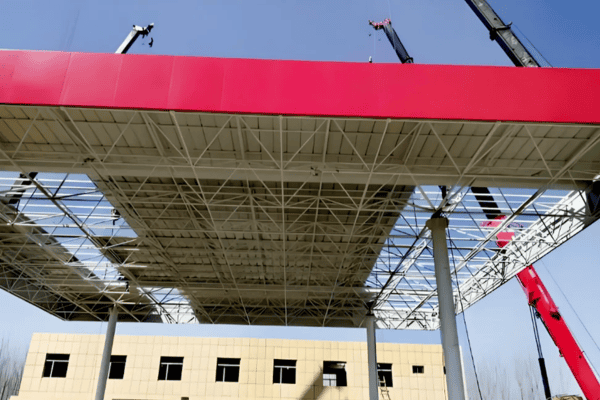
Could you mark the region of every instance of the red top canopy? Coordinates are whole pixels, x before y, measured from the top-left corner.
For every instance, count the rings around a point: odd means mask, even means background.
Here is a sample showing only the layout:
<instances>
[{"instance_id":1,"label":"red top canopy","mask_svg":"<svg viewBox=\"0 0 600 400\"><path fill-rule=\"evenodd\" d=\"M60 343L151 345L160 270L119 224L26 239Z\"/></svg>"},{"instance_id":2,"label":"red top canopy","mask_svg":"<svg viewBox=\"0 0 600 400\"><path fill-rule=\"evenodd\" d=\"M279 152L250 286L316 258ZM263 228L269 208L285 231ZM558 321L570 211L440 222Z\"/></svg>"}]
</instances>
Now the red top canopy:
<instances>
[{"instance_id":1,"label":"red top canopy","mask_svg":"<svg viewBox=\"0 0 600 400\"><path fill-rule=\"evenodd\" d=\"M432 65L385 64L239 59L169 56L129 55L26 51L0 51L0 103L123 109L169 110L282 115L301 115L415 119L431 119L573 123L600 123L600 70Z\"/></svg>"}]
</instances>

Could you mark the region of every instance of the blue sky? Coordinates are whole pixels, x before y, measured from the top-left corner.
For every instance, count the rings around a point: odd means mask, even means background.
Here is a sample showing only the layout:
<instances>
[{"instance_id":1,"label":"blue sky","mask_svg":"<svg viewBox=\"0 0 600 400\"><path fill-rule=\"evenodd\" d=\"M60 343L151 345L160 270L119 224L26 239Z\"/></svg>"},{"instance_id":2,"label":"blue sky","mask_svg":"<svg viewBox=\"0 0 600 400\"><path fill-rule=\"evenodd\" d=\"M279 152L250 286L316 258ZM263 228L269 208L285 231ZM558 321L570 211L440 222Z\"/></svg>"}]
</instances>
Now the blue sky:
<instances>
[{"instance_id":1,"label":"blue sky","mask_svg":"<svg viewBox=\"0 0 600 400\"><path fill-rule=\"evenodd\" d=\"M346 1L334 0L208 1L176 0L167 2L146 0L116 1L75 1L67 0L43 1L3 0L0 21L0 48L11 48L95 52L114 52L133 24L144 25L153 21L156 25L154 47L136 45L130 53L165 54L222 57L241 57L312 60L365 61L371 54L376 62L397 62L396 58L382 35L367 36L374 31L366 24L368 19L380 20L391 16L395 27L409 52L417 63L509 65L509 61L496 44L490 41L486 30L463 0L396 0ZM512 22L526 35L554 66L563 67L598 68L600 36L595 16L600 6L592 1L572 3L554 0L537 1L497 0L491 3L506 22Z\"/></svg>"},{"instance_id":2,"label":"blue sky","mask_svg":"<svg viewBox=\"0 0 600 400\"><path fill-rule=\"evenodd\" d=\"M372 55L374 62L398 62L384 35L371 29L367 23L369 19L380 20L391 17L395 28L416 63L441 64L512 65L495 42L491 42L484 27L463 0L397 0L343 1L339 0L257 1L142 1L2 0L0 19L0 48L92 52L114 52L134 24L145 25L154 21L154 47L149 48L147 39L138 41L129 53L277 59L345 61L365 62ZM592 1L570 2L551 0L495 0L490 2L506 22L511 22L528 38L553 66L573 68L600 68L600 26L597 21L600 4ZM600 244L600 224L595 224L547 257L536 267L589 358L600 367L600 352L592 342L547 272L551 272L596 341L600 343L600 322L597 317L600 298L596 285L600 280L598 249ZM529 354L537 358L525 297L517 282L513 280L465 312L476 360L513 366L514 360ZM227 326L147 326L123 324L118 327L118 333L275 337L356 340L364 340L363 330L278 328L232 328ZM0 332L9 337L17 347L25 348L33 331L102 333L105 327L95 323L64 323L2 292L0 297L4 310ZM555 390L577 392L571 377L559 389L560 374L571 376L546 332L542 329L543 345ZM378 341L439 343L439 332L406 332L378 331ZM463 349L467 347L462 319L458 321Z\"/></svg>"}]
</instances>

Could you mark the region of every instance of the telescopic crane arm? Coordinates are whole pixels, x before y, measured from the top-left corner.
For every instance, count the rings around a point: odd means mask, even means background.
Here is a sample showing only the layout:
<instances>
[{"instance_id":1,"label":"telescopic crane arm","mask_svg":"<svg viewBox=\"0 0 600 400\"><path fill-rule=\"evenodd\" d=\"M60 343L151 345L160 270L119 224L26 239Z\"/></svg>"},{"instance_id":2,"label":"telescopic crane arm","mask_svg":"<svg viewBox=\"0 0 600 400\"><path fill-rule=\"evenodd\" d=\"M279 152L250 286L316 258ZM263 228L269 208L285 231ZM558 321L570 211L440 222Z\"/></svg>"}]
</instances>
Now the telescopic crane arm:
<instances>
[{"instance_id":1,"label":"telescopic crane arm","mask_svg":"<svg viewBox=\"0 0 600 400\"><path fill-rule=\"evenodd\" d=\"M469 6L475 13L489 31L491 40L496 40L506 54L516 66L531 67L540 67L539 64L514 33L511 27L511 23L505 24L500 17L492 8L486 0L465 0Z\"/></svg>"},{"instance_id":2,"label":"telescopic crane arm","mask_svg":"<svg viewBox=\"0 0 600 400\"><path fill-rule=\"evenodd\" d=\"M391 24L391 19L386 19L381 22L377 22L369 21L369 24L376 30L383 29L386 35L397 55L402 63L413 63L413 59L408 53Z\"/></svg>"},{"instance_id":3,"label":"telescopic crane arm","mask_svg":"<svg viewBox=\"0 0 600 400\"><path fill-rule=\"evenodd\" d=\"M469 6L475 13L489 31L491 40L496 40L506 54L516 66L531 67L540 67L540 65L515 34L511 27L512 23L505 24L500 17L492 8L486 0L465 0ZM368 21L376 30L383 29L402 63L412 63L413 59L409 56L407 52L395 31L392 27L390 18L378 23Z\"/></svg>"},{"instance_id":4,"label":"telescopic crane arm","mask_svg":"<svg viewBox=\"0 0 600 400\"><path fill-rule=\"evenodd\" d=\"M587 400L600 400L600 383L589 363L558 310L556 305L537 274L532 264L516 275L525 292L530 306L534 307L552 339L567 363L576 380ZM515 65L525 67L540 67L540 65L513 32L510 23L506 25L485 0L465 0L489 31L491 40L496 40L501 47ZM489 220L482 225L492 227L497 226L503 218L488 188L471 188L476 198ZM497 244L501 247L505 247L512 239L515 233L510 232L499 232ZM546 380L543 358L539 358L546 392L550 392ZM592 198L590 204L599 204L596 198Z\"/></svg>"},{"instance_id":5,"label":"telescopic crane arm","mask_svg":"<svg viewBox=\"0 0 600 400\"><path fill-rule=\"evenodd\" d=\"M534 268L531 264L516 275L527 296L529 305L535 309L552 339L569 367L587 400L600 400L600 383L589 363L561 315L558 309ZM497 233L497 244L501 249L509 244L515 236L515 232L506 231ZM494 220L485 222L482 226L497 227L506 216L498 216ZM545 380L545 367L540 354L540 367ZM546 380L543 385L549 391Z\"/></svg>"},{"instance_id":6,"label":"telescopic crane arm","mask_svg":"<svg viewBox=\"0 0 600 400\"><path fill-rule=\"evenodd\" d=\"M529 304L534 307L537 311L548 332L568 365L587 400L600 400L600 385L595 374L586 358L569 329L561 315L556 305L532 265L517 274L517 277L527 295Z\"/></svg>"},{"instance_id":7,"label":"telescopic crane arm","mask_svg":"<svg viewBox=\"0 0 600 400\"><path fill-rule=\"evenodd\" d=\"M552 339L567 363L581 389L588 400L600 400L600 383L581 349L569 329L533 266L533 264L517 274L517 278L522 286L528 298L529 305L535 309ZM510 23L506 25L485 0L465 0L489 31L491 40L496 40L501 47L515 65L525 67L540 67L540 65L513 32ZM489 220L487 226L496 226L503 217L499 214L499 210L487 188L471 188ZM514 233L500 232L497 244L502 248L512 240ZM546 395L549 391L543 360L540 354L540 366L542 371Z\"/></svg>"},{"instance_id":8,"label":"telescopic crane arm","mask_svg":"<svg viewBox=\"0 0 600 400\"><path fill-rule=\"evenodd\" d=\"M529 305L535 308L550 335L567 363L584 394L588 400L600 400L600 383L581 349L564 321L550 295L541 281L532 265L516 275L528 297ZM540 67L540 65L513 32L510 24L506 25L485 0L465 0L471 8L490 31L490 38L497 41L511 60L516 66L531 67ZM489 189L484 187L471 187L477 201L488 219L482 226L497 227L505 217L501 212L499 207ZM402 63L413 63L413 59L408 54L392 26L391 20L387 19L378 23L369 20L370 25L376 30L383 29L391 44ZM497 243L500 248L505 246L514 238L515 232L499 232L497 236ZM543 360L540 353L540 366L544 380L545 394L550 393ZM593 200L597 208L600 203L597 196Z\"/></svg>"},{"instance_id":9,"label":"telescopic crane arm","mask_svg":"<svg viewBox=\"0 0 600 400\"><path fill-rule=\"evenodd\" d=\"M528 297L529 305L535 308L548 332L567 363L587 400L600 400L600 384L589 363L566 324L549 294L533 267L529 266L518 274L517 277ZM513 32L510 24L506 25L485 0L465 0L488 29L492 40L496 40L511 60L516 66L531 67L540 67L540 65ZM484 187L471 187L477 201L489 220L481 225L492 227L498 226L504 218L489 189ZM376 30L383 29L400 60L404 63L412 63L413 59L408 54L392 26L391 20L387 19L380 23L368 22ZM501 247L506 246L514 236L514 232L499 232L497 244ZM540 367L542 372L546 394L550 394L543 359L540 353Z\"/></svg>"},{"instance_id":10,"label":"telescopic crane arm","mask_svg":"<svg viewBox=\"0 0 600 400\"><path fill-rule=\"evenodd\" d=\"M516 275L527 296L529 305L534 307L552 339L569 367L587 400L600 400L600 383L589 363L561 315L558 309L534 268L531 264ZM514 239L515 231L498 232L496 244L502 249ZM482 226L496 228L506 217L501 215L492 220L484 222ZM545 377L545 367L542 361L539 361L543 376ZM547 387L546 381L543 386Z\"/></svg>"},{"instance_id":11,"label":"telescopic crane arm","mask_svg":"<svg viewBox=\"0 0 600 400\"><path fill-rule=\"evenodd\" d=\"M149 35L154 26L154 22L145 27L134 25L131 31L117 50L114 54L125 54L133 44L139 36L145 37Z\"/></svg>"}]
</instances>

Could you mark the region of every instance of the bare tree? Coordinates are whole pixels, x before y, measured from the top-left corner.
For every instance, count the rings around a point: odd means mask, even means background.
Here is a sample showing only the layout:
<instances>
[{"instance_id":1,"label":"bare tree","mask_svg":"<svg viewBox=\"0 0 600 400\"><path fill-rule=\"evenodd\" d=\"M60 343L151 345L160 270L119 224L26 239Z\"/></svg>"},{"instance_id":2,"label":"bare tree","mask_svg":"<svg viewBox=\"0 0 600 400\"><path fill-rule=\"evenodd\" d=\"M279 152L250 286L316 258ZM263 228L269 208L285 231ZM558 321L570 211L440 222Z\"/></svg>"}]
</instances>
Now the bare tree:
<instances>
[{"instance_id":1,"label":"bare tree","mask_svg":"<svg viewBox=\"0 0 600 400\"><path fill-rule=\"evenodd\" d=\"M23 374L24 364L24 356L16 354L16 352L10 348L9 341L2 338L0 341L0 400L8 400L12 396L17 395L19 390Z\"/></svg>"},{"instance_id":2,"label":"bare tree","mask_svg":"<svg viewBox=\"0 0 600 400\"><path fill-rule=\"evenodd\" d=\"M544 392L543 387L539 373L539 368L536 360L529 358L527 359L515 359L511 366L504 364L499 364L491 365L485 361L478 366L477 370L481 397L473 373L468 375L468 391L470 400L511 400L515 399L528 400L544 400Z\"/></svg>"},{"instance_id":3,"label":"bare tree","mask_svg":"<svg viewBox=\"0 0 600 400\"><path fill-rule=\"evenodd\" d=\"M545 399L545 395L542 381L540 375L539 364L533 358L529 357L524 359L515 360L515 382L517 386L519 395L522 400L537 399Z\"/></svg>"},{"instance_id":4,"label":"bare tree","mask_svg":"<svg viewBox=\"0 0 600 400\"><path fill-rule=\"evenodd\" d=\"M473 374L468 375L468 387L469 399L474 400L511 400L510 393L510 383L504 367L500 365L491 365L485 361L478 366L477 370L479 383L479 388ZM479 391L481 391L481 396L480 398Z\"/></svg>"}]
</instances>

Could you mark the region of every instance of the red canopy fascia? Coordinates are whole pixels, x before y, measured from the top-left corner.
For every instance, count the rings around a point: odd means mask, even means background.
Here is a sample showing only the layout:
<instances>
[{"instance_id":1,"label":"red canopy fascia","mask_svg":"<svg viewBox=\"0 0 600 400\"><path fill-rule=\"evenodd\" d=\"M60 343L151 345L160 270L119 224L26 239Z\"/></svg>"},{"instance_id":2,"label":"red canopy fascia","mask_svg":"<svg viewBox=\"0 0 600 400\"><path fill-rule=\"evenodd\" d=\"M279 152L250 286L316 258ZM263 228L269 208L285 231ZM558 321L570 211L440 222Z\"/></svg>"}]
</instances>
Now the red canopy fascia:
<instances>
[{"instance_id":1,"label":"red canopy fascia","mask_svg":"<svg viewBox=\"0 0 600 400\"><path fill-rule=\"evenodd\" d=\"M417 119L434 119L599 124L600 120L600 70L401 64L385 64L210 58L196 57L131 55L30 51L0 51L0 103L8 104L127 109L191 111L226 113Z\"/></svg>"}]
</instances>

